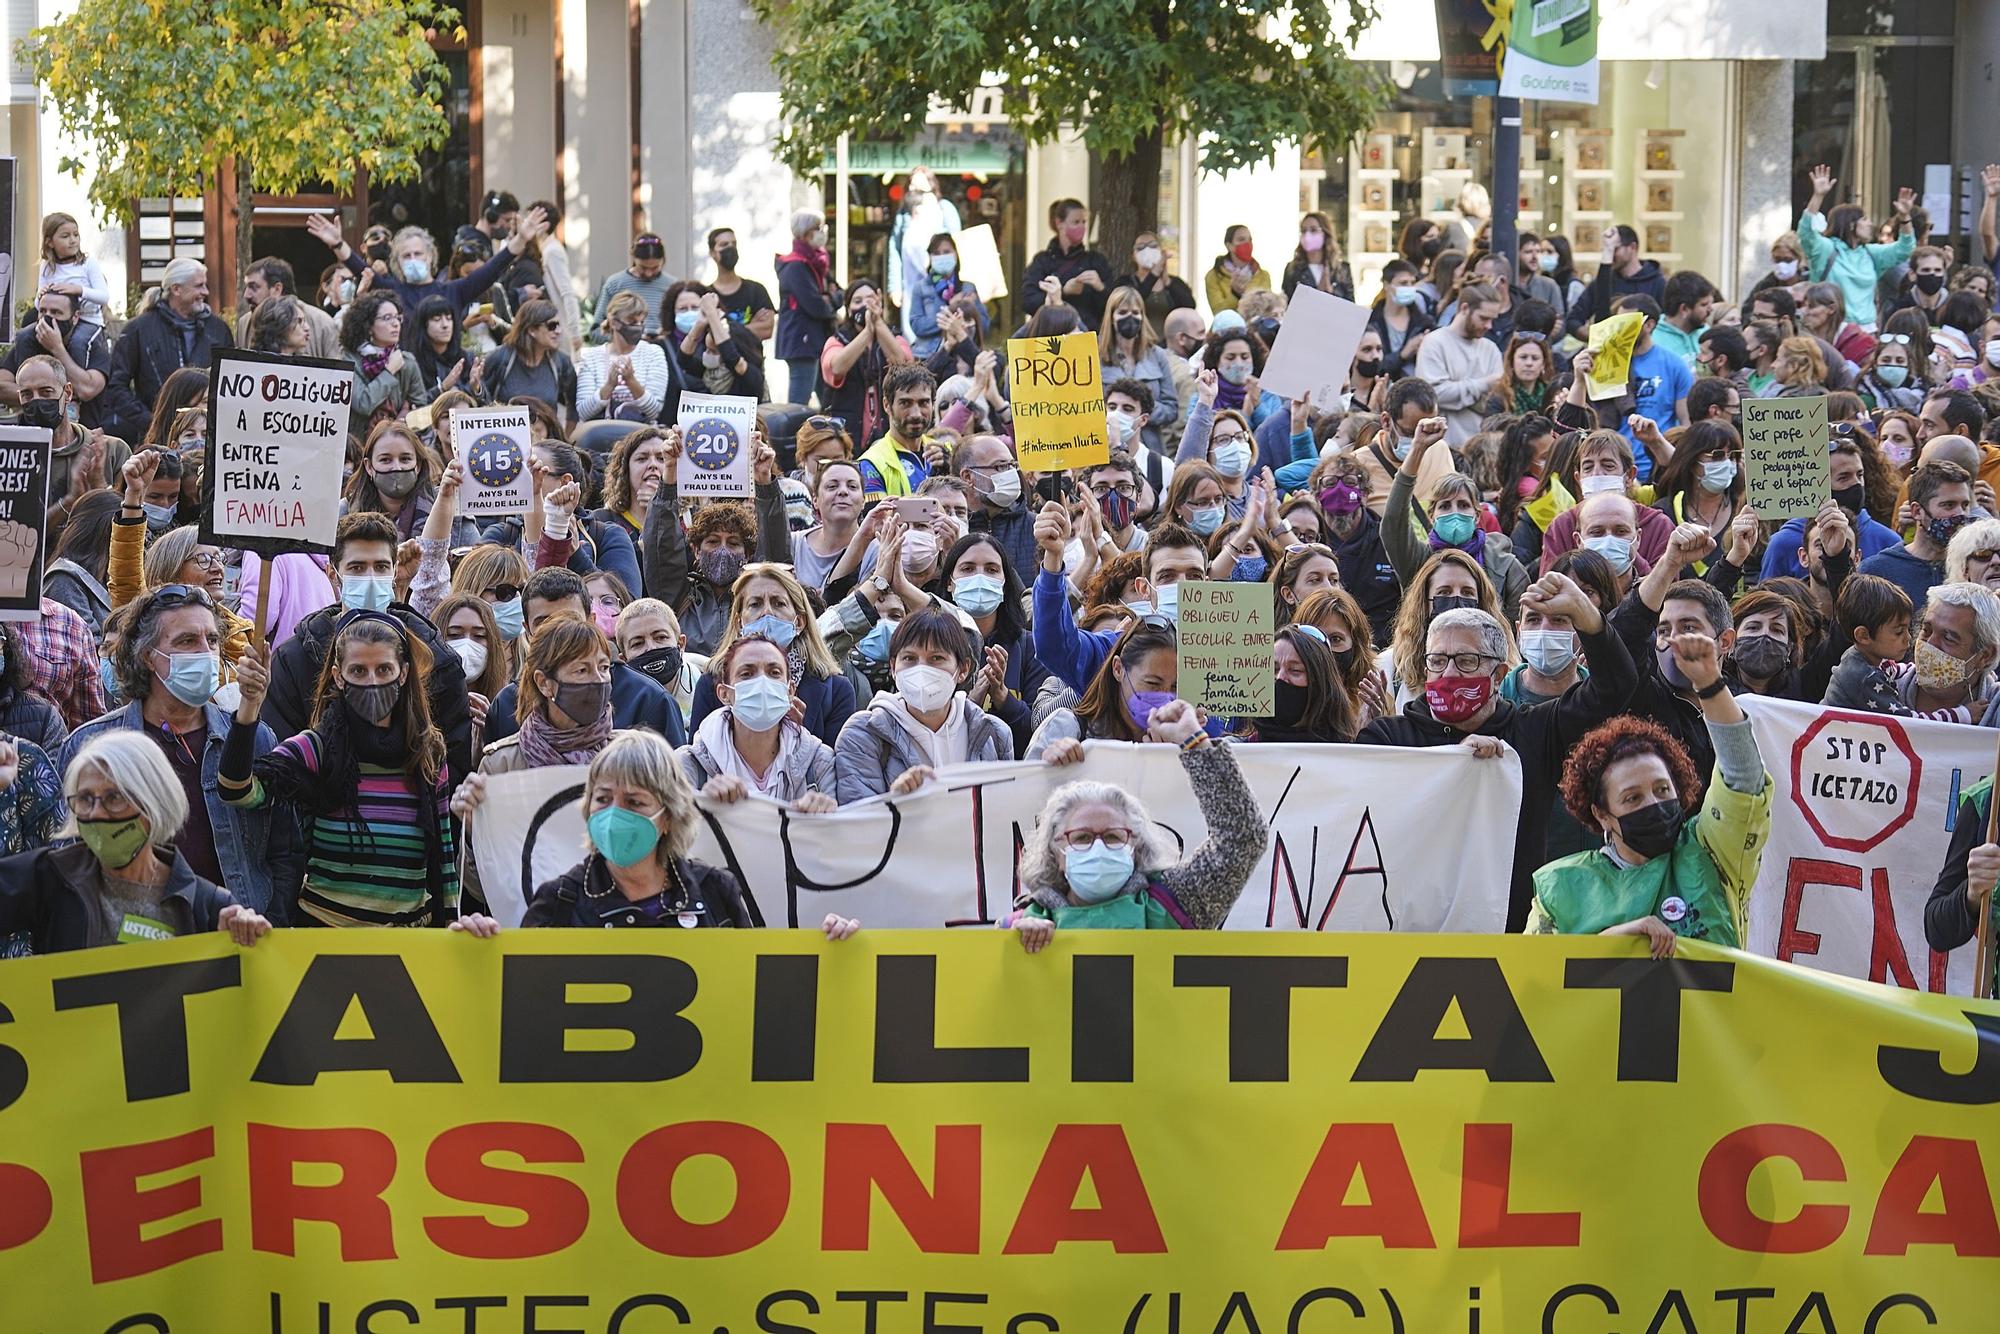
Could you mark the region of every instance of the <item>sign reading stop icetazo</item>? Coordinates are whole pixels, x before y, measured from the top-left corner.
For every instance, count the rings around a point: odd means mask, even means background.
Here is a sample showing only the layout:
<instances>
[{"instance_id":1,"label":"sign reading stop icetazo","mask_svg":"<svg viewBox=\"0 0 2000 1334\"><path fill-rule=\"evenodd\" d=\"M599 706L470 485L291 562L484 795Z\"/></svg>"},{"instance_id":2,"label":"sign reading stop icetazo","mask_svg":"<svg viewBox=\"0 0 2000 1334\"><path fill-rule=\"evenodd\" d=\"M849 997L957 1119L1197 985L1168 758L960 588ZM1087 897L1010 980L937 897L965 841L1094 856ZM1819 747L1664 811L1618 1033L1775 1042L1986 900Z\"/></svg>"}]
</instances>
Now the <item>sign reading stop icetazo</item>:
<instances>
[{"instance_id":1,"label":"sign reading stop icetazo","mask_svg":"<svg viewBox=\"0 0 2000 1334\"><path fill-rule=\"evenodd\" d=\"M208 442L203 471L202 541L272 555L294 552L331 552L340 511L344 458L355 374L350 363L276 356L230 349L216 352L211 368Z\"/></svg>"},{"instance_id":2,"label":"sign reading stop icetazo","mask_svg":"<svg viewBox=\"0 0 2000 1334\"><path fill-rule=\"evenodd\" d=\"M1924 764L1903 725L1891 717L1866 717L1829 713L1810 724L1800 735L1792 750L1793 789L1790 797L1806 821L1829 847L1856 853L1869 852L1914 819Z\"/></svg>"}]
</instances>

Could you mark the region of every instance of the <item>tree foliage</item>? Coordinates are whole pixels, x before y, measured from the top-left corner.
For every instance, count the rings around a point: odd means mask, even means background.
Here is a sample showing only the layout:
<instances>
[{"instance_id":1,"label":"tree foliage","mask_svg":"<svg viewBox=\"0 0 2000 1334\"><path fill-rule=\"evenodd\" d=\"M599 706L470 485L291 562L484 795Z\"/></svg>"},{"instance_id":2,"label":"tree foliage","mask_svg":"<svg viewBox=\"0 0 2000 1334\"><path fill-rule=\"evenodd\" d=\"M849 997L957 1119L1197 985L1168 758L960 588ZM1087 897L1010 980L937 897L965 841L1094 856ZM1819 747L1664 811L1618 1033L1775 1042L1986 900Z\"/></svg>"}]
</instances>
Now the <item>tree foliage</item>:
<instances>
[{"instance_id":1,"label":"tree foliage","mask_svg":"<svg viewBox=\"0 0 2000 1334\"><path fill-rule=\"evenodd\" d=\"M814 173L842 134L869 139L906 139L923 129L931 94L961 106L990 73L1003 79L1014 127L1030 142L1047 142L1065 125L1081 126L1086 145L1107 158L1126 158L1150 139L1170 142L1201 135L1203 168L1221 172L1263 161L1281 143L1315 139L1340 145L1365 126L1385 98L1382 80L1347 55L1356 36L1375 15L1375 0L953 0L751 0L757 13L780 28L777 63L785 120L780 152L795 170Z\"/></svg>"},{"instance_id":2,"label":"tree foliage","mask_svg":"<svg viewBox=\"0 0 2000 1334\"><path fill-rule=\"evenodd\" d=\"M136 199L197 192L224 161L234 158L261 190L289 194L321 180L348 189L358 167L383 180L416 177L422 153L444 142L449 126L442 104L449 76L426 39L426 28L457 23L457 14L419 0L84 0L57 24L35 30L25 44L36 74L66 128L88 146L92 201L108 216L128 219ZM67 157L58 167L80 178L86 163Z\"/></svg>"}]
</instances>

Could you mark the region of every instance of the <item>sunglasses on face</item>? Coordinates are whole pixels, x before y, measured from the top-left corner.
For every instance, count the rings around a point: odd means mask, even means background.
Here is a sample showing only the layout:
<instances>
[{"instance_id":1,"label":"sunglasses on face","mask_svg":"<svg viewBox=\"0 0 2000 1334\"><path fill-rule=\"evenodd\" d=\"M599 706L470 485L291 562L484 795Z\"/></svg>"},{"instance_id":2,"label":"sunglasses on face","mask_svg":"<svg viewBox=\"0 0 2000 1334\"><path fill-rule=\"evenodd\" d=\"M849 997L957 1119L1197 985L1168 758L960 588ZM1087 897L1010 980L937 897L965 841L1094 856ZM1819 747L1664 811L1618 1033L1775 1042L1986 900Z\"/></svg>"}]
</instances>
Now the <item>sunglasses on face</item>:
<instances>
[{"instance_id":1,"label":"sunglasses on face","mask_svg":"<svg viewBox=\"0 0 2000 1334\"><path fill-rule=\"evenodd\" d=\"M1879 335L1878 342L1886 344L1899 344L1905 346L1909 346L1913 340L1906 334L1893 333Z\"/></svg>"},{"instance_id":2,"label":"sunglasses on face","mask_svg":"<svg viewBox=\"0 0 2000 1334\"><path fill-rule=\"evenodd\" d=\"M487 588L481 596L489 602L506 602L511 601L521 595L521 586L510 583L502 583Z\"/></svg>"}]
</instances>

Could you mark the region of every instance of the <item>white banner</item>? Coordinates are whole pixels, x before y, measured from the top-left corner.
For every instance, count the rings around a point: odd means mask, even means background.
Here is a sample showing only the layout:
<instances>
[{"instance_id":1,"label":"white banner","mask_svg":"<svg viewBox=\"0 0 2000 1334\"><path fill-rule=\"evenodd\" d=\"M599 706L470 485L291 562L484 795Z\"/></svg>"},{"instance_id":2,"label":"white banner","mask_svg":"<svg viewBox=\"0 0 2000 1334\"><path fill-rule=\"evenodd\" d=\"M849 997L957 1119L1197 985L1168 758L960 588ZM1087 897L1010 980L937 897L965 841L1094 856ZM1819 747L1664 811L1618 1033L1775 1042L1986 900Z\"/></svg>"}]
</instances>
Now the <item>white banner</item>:
<instances>
[{"instance_id":1,"label":"white banner","mask_svg":"<svg viewBox=\"0 0 2000 1334\"><path fill-rule=\"evenodd\" d=\"M1521 784L1518 757L1481 762L1462 750L1271 744L1234 748L1272 837L1227 923L1230 928L1334 931L1499 932L1504 923ZM757 797L726 806L702 802L706 826L691 855L736 871L768 925L814 925L829 911L858 918L868 927L974 926L994 923L1014 902L1016 854L1052 790L1079 777L1117 784L1139 799L1174 846L1189 852L1207 836L1195 795L1172 748L1092 741L1081 765L1057 769L1035 762L955 766L941 772L939 782L908 798L870 800L821 816L801 816ZM472 823L471 838L490 906L503 923L517 923L533 888L577 864L584 856L581 765L495 776Z\"/></svg>"},{"instance_id":2,"label":"white banner","mask_svg":"<svg viewBox=\"0 0 2000 1334\"><path fill-rule=\"evenodd\" d=\"M1991 773L2000 736L1990 729L1744 697L1767 771L1774 778L1773 828L1750 904L1748 949L1836 974L1929 991L1970 995L1975 946L1970 942L1946 956L1933 953L1925 939L1922 913L1947 851L1963 792Z\"/></svg>"}]
</instances>

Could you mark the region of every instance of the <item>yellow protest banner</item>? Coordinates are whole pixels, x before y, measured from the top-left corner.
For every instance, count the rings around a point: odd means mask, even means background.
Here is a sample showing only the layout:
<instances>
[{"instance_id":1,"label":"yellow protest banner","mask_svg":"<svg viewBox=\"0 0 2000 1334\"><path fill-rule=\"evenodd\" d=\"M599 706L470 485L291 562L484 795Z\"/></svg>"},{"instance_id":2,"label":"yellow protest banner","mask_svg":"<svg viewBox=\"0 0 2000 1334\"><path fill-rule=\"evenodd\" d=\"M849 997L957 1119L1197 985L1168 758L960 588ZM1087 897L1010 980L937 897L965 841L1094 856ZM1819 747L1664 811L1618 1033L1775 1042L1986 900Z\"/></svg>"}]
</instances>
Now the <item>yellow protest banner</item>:
<instances>
[{"instance_id":1,"label":"yellow protest banner","mask_svg":"<svg viewBox=\"0 0 2000 1334\"><path fill-rule=\"evenodd\" d=\"M1594 322L1589 329L1588 348L1593 355L1593 363L1587 377L1587 396L1593 400L1620 397L1628 391L1633 357L1639 335L1644 323L1644 316L1637 312L1625 312Z\"/></svg>"},{"instance_id":2,"label":"yellow protest banner","mask_svg":"<svg viewBox=\"0 0 2000 1334\"><path fill-rule=\"evenodd\" d=\"M1016 447L1021 468L1030 472L1058 471L1109 460L1109 437L1096 336L1085 331L1048 338L1008 340L1008 371Z\"/></svg>"},{"instance_id":3,"label":"yellow protest banner","mask_svg":"<svg viewBox=\"0 0 2000 1334\"><path fill-rule=\"evenodd\" d=\"M0 963L0 1325L25 1334L376 1331L767 1331L777 1334L1455 1331L1971 1331L1991 1328L1999 1274L2000 1005L1886 989L1683 941L1677 960L1648 961L1635 940L1406 935L1255 937L1218 933L1070 931L1032 956L1007 932L866 932L834 945L806 932L516 931L486 942L439 932L281 931L243 952L219 936Z\"/></svg>"}]
</instances>

